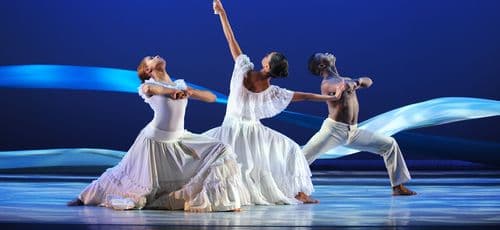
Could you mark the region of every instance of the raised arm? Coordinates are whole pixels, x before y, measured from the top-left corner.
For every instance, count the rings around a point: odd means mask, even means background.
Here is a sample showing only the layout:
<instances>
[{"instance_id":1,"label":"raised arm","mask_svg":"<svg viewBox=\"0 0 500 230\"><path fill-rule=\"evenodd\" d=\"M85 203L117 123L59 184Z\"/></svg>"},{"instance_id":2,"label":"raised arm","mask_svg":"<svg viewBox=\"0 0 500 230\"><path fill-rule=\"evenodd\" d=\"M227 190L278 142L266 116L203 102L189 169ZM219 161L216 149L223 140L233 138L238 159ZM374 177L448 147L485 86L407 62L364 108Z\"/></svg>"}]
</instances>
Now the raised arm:
<instances>
[{"instance_id":1,"label":"raised arm","mask_svg":"<svg viewBox=\"0 0 500 230\"><path fill-rule=\"evenodd\" d=\"M199 90L188 87L186 91L186 94L191 98L211 103L211 102L215 102L217 97L216 96L216 95L209 91L205 90Z\"/></svg>"},{"instance_id":2,"label":"raised arm","mask_svg":"<svg viewBox=\"0 0 500 230\"><path fill-rule=\"evenodd\" d=\"M214 0L214 8L215 12L217 12L220 18L224 33L226 38L232 55L234 60L241 54L242 54L241 48L236 40L230 24L228 18L220 0Z\"/></svg>"}]
</instances>

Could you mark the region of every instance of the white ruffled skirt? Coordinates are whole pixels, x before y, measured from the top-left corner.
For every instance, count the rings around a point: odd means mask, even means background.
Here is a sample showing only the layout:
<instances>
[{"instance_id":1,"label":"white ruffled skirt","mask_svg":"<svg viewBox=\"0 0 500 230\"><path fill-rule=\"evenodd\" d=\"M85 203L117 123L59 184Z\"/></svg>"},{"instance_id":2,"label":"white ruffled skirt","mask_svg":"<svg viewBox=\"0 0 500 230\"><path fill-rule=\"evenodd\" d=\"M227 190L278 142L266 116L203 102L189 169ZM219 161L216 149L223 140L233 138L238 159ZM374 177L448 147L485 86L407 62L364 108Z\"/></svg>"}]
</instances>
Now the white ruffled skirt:
<instances>
[{"instance_id":1,"label":"white ruffled skirt","mask_svg":"<svg viewBox=\"0 0 500 230\"><path fill-rule=\"evenodd\" d=\"M159 130L149 125L142 130L129 150L120 163L114 167L107 170L96 180L86 187L78 198L86 205L100 205L117 209L139 209L143 208L194 211L225 211L237 209L244 205L250 204L250 197L241 180L240 165L236 162L235 157L230 148L215 139L201 135L194 134L187 131L167 132Z\"/></svg>"},{"instance_id":2,"label":"white ruffled skirt","mask_svg":"<svg viewBox=\"0 0 500 230\"><path fill-rule=\"evenodd\" d=\"M202 134L216 138L226 144L230 145L237 156L238 163L242 164L241 171L244 183L250 193L251 200L253 204L293 204L300 203L295 197L299 191L309 195L313 192L313 187L311 179L311 174L308 163L299 145L289 138L282 134L263 125L258 121L252 121L226 117L222 126L210 130Z\"/></svg>"}]
</instances>

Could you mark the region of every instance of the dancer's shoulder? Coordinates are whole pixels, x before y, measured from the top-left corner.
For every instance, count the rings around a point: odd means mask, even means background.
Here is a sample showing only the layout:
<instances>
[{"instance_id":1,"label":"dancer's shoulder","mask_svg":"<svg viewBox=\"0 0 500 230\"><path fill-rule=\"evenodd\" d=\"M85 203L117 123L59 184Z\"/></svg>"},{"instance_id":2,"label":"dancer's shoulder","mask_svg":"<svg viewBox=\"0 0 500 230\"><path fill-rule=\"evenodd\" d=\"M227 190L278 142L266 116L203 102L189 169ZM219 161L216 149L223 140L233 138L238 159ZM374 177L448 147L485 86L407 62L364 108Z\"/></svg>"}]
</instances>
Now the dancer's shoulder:
<instances>
[{"instance_id":1,"label":"dancer's shoulder","mask_svg":"<svg viewBox=\"0 0 500 230\"><path fill-rule=\"evenodd\" d=\"M247 67L251 67L249 68L253 69L253 64L248 56L244 54L240 54L235 60L235 67L240 67L238 68Z\"/></svg>"}]
</instances>

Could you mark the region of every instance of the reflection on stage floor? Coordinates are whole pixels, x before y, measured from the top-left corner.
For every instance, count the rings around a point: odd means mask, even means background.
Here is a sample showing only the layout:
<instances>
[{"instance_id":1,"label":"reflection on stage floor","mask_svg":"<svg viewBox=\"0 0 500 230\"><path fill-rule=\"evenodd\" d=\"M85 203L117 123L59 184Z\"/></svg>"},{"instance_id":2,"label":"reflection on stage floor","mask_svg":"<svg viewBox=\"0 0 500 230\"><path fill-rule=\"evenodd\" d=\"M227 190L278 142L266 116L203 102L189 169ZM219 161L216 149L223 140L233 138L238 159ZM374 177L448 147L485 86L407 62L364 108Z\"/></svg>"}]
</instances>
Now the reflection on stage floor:
<instances>
[{"instance_id":1,"label":"reflection on stage floor","mask_svg":"<svg viewBox=\"0 0 500 230\"><path fill-rule=\"evenodd\" d=\"M50 175L0 175L0 221L2 225L20 227L40 226L44 224L61 227L70 225L74 228L89 226L111 225L123 227L141 226L154 228L160 226L186 227L209 226L300 226L308 227L358 226L428 226L443 226L470 227L479 225L490 227L500 223L500 171L466 172L413 172L414 180L409 184L410 188L418 192L418 196L406 197L393 197L384 172L314 172L314 181L315 187L314 197L322 203L314 205L246 206L240 213L187 213L180 211L139 210L131 211L115 211L107 208L95 207L67 207L65 203L73 198L95 177Z\"/></svg>"}]
</instances>

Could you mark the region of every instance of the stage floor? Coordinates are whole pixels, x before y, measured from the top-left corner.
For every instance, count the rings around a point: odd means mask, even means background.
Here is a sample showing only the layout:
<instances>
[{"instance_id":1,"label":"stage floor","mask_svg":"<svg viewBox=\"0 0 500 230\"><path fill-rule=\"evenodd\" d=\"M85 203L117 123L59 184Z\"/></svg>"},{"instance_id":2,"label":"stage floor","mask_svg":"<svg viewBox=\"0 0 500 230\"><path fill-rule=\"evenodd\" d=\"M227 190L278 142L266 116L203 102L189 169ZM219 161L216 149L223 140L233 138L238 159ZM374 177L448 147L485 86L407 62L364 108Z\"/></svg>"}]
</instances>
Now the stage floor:
<instances>
[{"instance_id":1,"label":"stage floor","mask_svg":"<svg viewBox=\"0 0 500 230\"><path fill-rule=\"evenodd\" d=\"M92 227L111 227L153 229L167 226L183 228L196 228L200 226L218 227L227 226L240 227L267 226L337 227L402 226L419 228L424 227L450 227L457 228L479 226L492 228L500 223L500 171L474 172L413 172L414 180L408 186L418 192L418 196L406 197L393 197L384 172L315 172L314 180L315 188L314 197L320 200L320 205L246 206L240 213L187 213L180 211L165 211L149 210L119 211L98 207L67 207L65 203L77 196L93 177L32 175L0 175L0 224L9 228L40 228L46 224L53 228L64 229L68 228L77 229Z\"/></svg>"}]
</instances>

